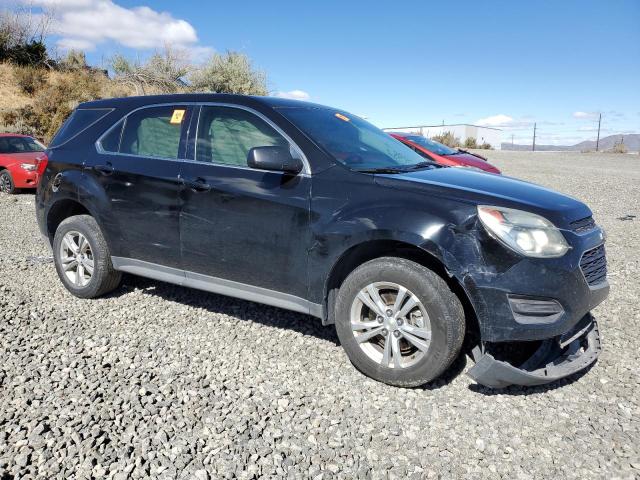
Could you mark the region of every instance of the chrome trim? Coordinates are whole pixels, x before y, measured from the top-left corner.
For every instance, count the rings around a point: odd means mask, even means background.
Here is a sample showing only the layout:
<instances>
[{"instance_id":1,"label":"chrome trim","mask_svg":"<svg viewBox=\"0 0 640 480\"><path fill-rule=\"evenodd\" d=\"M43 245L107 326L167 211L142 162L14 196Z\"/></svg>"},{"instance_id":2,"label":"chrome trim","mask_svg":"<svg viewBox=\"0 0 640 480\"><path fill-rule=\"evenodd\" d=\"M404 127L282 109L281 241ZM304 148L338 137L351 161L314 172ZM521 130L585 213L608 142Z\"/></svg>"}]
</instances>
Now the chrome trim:
<instances>
[{"instance_id":1,"label":"chrome trim","mask_svg":"<svg viewBox=\"0 0 640 480\"><path fill-rule=\"evenodd\" d=\"M198 117L196 127L196 145L194 145L194 159L155 157L127 154L116 152L109 152L103 149L100 142L116 125L132 114L140 110L154 107L173 106L189 106L193 107L212 106L235 108L247 111L259 117L286 139L289 143L299 154L304 166L302 173L309 175L311 174L310 164L303 150L278 126L271 120L263 114L250 107L236 104L217 102L169 102L167 103L156 103L142 106L130 111L118 120L95 141L95 147L98 153L106 155L118 155L134 157L151 158L161 160L178 161L188 161L208 165L232 166L238 168L244 168L248 170L256 170L249 167L235 166L222 163L207 162L203 162L196 160L197 138L197 133L199 125L201 109L198 113ZM189 137L187 132L187 138Z\"/></svg>"},{"instance_id":2,"label":"chrome trim","mask_svg":"<svg viewBox=\"0 0 640 480\"><path fill-rule=\"evenodd\" d=\"M323 319L323 305L313 303L305 299L292 295L260 287L183 270L131 258L112 256L111 261L116 270L121 271L178 285L242 299L311 315Z\"/></svg>"},{"instance_id":3,"label":"chrome trim","mask_svg":"<svg viewBox=\"0 0 640 480\"><path fill-rule=\"evenodd\" d=\"M247 167L236 165L227 164L211 162L204 162L195 160L187 159L180 159L179 161L186 163L215 167L230 168L245 170L249 171L269 173L283 175L288 174L285 172L278 171ZM302 172L294 176L297 177L310 178L311 175Z\"/></svg>"}]
</instances>

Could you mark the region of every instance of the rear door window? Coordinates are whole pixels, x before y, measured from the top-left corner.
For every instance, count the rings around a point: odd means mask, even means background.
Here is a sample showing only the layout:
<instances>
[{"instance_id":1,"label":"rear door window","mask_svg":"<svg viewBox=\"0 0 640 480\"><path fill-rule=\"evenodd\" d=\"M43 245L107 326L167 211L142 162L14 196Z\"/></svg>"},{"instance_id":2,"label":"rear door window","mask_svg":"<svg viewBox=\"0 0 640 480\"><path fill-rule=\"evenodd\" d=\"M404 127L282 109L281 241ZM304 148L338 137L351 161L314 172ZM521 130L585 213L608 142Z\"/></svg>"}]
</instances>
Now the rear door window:
<instances>
[{"instance_id":1,"label":"rear door window","mask_svg":"<svg viewBox=\"0 0 640 480\"><path fill-rule=\"evenodd\" d=\"M183 127L188 124L188 106L160 106L145 108L134 112L126 118L119 145L119 153L140 156L170 159L177 159L179 156L181 141L183 134ZM103 140L108 140L112 149L117 141L107 136Z\"/></svg>"}]
</instances>

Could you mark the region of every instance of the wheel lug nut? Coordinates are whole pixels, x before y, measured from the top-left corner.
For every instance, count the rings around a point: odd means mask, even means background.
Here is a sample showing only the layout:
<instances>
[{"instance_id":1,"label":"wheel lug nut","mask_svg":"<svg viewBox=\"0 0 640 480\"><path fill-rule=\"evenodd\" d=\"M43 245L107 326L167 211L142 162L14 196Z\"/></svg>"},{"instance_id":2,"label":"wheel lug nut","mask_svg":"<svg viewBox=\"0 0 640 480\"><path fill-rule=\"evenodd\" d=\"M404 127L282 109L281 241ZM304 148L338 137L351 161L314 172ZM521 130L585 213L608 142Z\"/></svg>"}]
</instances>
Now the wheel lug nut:
<instances>
[{"instance_id":1,"label":"wheel lug nut","mask_svg":"<svg viewBox=\"0 0 640 480\"><path fill-rule=\"evenodd\" d=\"M388 330L386 328L382 330L381 334L384 336L386 336L388 334Z\"/></svg>"},{"instance_id":2,"label":"wheel lug nut","mask_svg":"<svg viewBox=\"0 0 640 480\"><path fill-rule=\"evenodd\" d=\"M397 319L397 325L400 326L403 324L403 320L401 319Z\"/></svg>"},{"instance_id":3,"label":"wheel lug nut","mask_svg":"<svg viewBox=\"0 0 640 480\"><path fill-rule=\"evenodd\" d=\"M387 309L389 310L386 310L386 315L390 317L391 316L393 315L393 311L391 309Z\"/></svg>"},{"instance_id":4,"label":"wheel lug nut","mask_svg":"<svg viewBox=\"0 0 640 480\"><path fill-rule=\"evenodd\" d=\"M377 318L377 322L381 324L382 322L383 324L383 317L379 316Z\"/></svg>"},{"instance_id":5,"label":"wheel lug nut","mask_svg":"<svg viewBox=\"0 0 640 480\"><path fill-rule=\"evenodd\" d=\"M400 335L400 331L396 330L395 332L394 330L394 335L397 339Z\"/></svg>"}]
</instances>

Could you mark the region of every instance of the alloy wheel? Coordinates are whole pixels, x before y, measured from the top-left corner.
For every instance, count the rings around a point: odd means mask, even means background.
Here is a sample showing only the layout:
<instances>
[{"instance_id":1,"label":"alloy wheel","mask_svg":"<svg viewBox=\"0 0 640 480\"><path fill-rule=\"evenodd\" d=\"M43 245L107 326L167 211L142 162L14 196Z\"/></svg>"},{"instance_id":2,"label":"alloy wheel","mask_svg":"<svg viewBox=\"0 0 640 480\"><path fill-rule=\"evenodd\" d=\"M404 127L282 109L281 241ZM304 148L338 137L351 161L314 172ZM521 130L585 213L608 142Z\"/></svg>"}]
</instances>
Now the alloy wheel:
<instances>
[{"instance_id":1,"label":"alloy wheel","mask_svg":"<svg viewBox=\"0 0 640 480\"><path fill-rule=\"evenodd\" d=\"M417 296L401 285L391 282L376 282L368 285L360 291L352 303L350 319L352 332L361 349L370 359L387 368L399 369L409 367L420 361L428 350L431 340L431 326L429 317L424 306Z\"/></svg>"},{"instance_id":2,"label":"alloy wheel","mask_svg":"<svg viewBox=\"0 0 640 480\"><path fill-rule=\"evenodd\" d=\"M88 240L84 235L76 231L71 231L65 234L60 245L60 257L62 269L65 275L70 282L77 287L85 287L90 281L94 271L94 259L92 250Z\"/></svg>"},{"instance_id":3,"label":"alloy wheel","mask_svg":"<svg viewBox=\"0 0 640 480\"><path fill-rule=\"evenodd\" d=\"M5 193L9 193L11 190L11 181L7 174L3 174L1 175L0 176L0 192Z\"/></svg>"}]
</instances>

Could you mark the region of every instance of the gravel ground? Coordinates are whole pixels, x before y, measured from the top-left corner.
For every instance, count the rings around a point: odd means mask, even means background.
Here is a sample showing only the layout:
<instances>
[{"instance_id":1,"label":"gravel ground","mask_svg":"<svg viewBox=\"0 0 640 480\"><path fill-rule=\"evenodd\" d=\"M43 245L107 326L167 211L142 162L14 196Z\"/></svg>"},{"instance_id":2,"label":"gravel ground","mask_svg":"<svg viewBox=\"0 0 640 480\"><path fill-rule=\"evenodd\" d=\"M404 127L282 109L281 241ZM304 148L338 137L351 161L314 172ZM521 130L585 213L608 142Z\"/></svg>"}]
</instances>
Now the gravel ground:
<instances>
[{"instance_id":1,"label":"gravel ground","mask_svg":"<svg viewBox=\"0 0 640 480\"><path fill-rule=\"evenodd\" d=\"M639 337L640 217L640 157L566 154L489 152L491 159L508 174L556 188L588 202L607 232L612 291L609 299L595 311L604 341L602 359L586 374L545 387L494 391L475 385L462 372L472 364L462 357L444 379L424 389L397 389L366 379L350 365L333 331L308 316L129 276L112 296L90 302L74 298L63 289L35 226L33 194L0 195L0 479L37 477L80 478L359 478L636 478L640 477Z\"/></svg>"}]
</instances>

